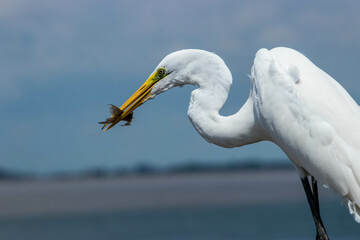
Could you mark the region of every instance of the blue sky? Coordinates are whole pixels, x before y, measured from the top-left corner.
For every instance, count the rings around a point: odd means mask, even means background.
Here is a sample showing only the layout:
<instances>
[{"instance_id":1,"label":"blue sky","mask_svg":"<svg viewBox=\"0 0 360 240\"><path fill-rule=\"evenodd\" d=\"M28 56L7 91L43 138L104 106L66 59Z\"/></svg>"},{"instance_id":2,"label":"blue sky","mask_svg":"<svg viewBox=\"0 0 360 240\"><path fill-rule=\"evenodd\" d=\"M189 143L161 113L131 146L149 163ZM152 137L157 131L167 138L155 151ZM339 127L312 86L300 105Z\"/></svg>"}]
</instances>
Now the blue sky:
<instances>
[{"instance_id":1,"label":"blue sky","mask_svg":"<svg viewBox=\"0 0 360 240\"><path fill-rule=\"evenodd\" d=\"M260 143L235 149L225 149L209 144L198 135L191 125L186 115L191 86L174 89L157 97L137 110L132 125L128 127L115 127L104 134L97 123L108 116L107 103L121 105L143 82L162 58L172 51L187 48L199 48L215 52L223 58L231 70L234 78L234 83L227 102L221 112L225 115L235 113L247 98L249 90L248 76L256 50L263 47L268 48L279 46L292 47L305 54L316 64L340 82L350 93L356 101L360 102L359 66L360 46L360 5L359 1L237 1L96 1L2 0L0 11L0 167L30 172L45 173L57 171L75 171L95 167L113 168L133 166L141 162L166 166L193 159L205 162L219 163L233 159L259 158L265 161L286 156L272 143Z\"/></svg>"}]
</instances>

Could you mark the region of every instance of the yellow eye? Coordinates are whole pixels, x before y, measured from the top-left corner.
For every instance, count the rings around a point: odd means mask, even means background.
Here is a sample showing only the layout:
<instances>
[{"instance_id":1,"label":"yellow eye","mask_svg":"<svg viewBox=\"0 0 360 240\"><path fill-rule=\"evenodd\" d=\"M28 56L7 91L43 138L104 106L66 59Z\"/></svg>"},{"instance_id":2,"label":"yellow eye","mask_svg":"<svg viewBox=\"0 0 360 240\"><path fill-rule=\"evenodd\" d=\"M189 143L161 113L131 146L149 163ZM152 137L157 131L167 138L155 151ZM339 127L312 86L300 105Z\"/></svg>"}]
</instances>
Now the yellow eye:
<instances>
[{"instance_id":1,"label":"yellow eye","mask_svg":"<svg viewBox=\"0 0 360 240\"><path fill-rule=\"evenodd\" d=\"M159 68L158 71L157 71L159 76L161 76L165 75L165 69L163 68Z\"/></svg>"}]
</instances>

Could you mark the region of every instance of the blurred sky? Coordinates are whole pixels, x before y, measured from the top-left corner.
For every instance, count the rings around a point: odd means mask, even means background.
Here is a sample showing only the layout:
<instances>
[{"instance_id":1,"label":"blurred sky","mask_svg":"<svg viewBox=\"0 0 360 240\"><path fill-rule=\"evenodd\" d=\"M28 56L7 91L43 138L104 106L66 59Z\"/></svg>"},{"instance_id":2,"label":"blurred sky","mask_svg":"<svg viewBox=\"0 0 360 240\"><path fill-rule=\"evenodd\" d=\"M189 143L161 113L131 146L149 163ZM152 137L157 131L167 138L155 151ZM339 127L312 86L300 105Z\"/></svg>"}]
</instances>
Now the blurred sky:
<instances>
[{"instance_id":1,"label":"blurred sky","mask_svg":"<svg viewBox=\"0 0 360 240\"><path fill-rule=\"evenodd\" d=\"M350 93L356 101L360 103L359 65L360 47L360 1L251 1L187 1L167 1L35 0L0 0L0 167L16 170L40 173L59 171L75 171L95 167L113 168L130 167L142 162L166 166L194 159L216 163L233 159L259 158L265 161L286 156L272 143L260 143L235 149L225 149L209 144L196 133L187 118L187 108L192 86L174 89L159 96L135 111L134 120L129 128L117 126L104 134L97 123L109 116L107 104L121 105L146 79L161 59L172 51L187 48L199 48L215 52L223 58L233 73L234 81L228 101L220 113L225 115L235 113L246 100L249 90L249 81L248 77L255 53L260 47L271 48L278 46L285 46L297 49L341 83Z\"/></svg>"}]
</instances>

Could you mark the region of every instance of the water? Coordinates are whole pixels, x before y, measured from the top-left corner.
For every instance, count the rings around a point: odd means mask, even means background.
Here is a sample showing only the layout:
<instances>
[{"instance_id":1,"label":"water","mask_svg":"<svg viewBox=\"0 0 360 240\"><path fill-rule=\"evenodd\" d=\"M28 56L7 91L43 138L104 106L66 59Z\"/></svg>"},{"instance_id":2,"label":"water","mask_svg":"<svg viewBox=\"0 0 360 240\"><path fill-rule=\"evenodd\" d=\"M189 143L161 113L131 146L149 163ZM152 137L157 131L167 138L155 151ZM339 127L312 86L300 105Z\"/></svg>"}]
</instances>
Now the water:
<instances>
[{"instance_id":1,"label":"water","mask_svg":"<svg viewBox=\"0 0 360 240\"><path fill-rule=\"evenodd\" d=\"M117 240L121 239L128 240L227 240L244 239L255 240L274 239L315 240L315 230L308 206L304 203L297 203L244 206L199 207L143 210L125 210L112 212L73 214L30 217L1 217L0 222L0 239L7 240L61 240ZM324 223L331 239L351 240L360 239L360 227L347 212L346 208L335 201L321 203L321 211Z\"/></svg>"}]
</instances>

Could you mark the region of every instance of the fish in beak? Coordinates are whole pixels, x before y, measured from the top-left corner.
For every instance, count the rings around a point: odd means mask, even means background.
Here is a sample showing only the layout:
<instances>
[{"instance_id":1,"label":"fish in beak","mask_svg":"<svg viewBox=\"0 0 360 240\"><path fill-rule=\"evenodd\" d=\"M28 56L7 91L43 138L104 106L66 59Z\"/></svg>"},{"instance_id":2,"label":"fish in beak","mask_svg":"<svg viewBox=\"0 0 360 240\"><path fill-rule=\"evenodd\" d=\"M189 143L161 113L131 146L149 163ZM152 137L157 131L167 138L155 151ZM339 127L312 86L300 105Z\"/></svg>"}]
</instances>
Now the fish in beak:
<instances>
[{"instance_id":1,"label":"fish in beak","mask_svg":"<svg viewBox=\"0 0 360 240\"><path fill-rule=\"evenodd\" d=\"M112 116L108 118L104 121L98 123L103 125L102 129L108 130L121 121L126 121L126 125L130 125L133 117L133 111L138 107L148 100L151 95L151 91L154 85L160 80L167 76L165 72L165 68L160 68L154 72L136 92L119 108L111 104L110 105L110 111Z\"/></svg>"}]
</instances>

